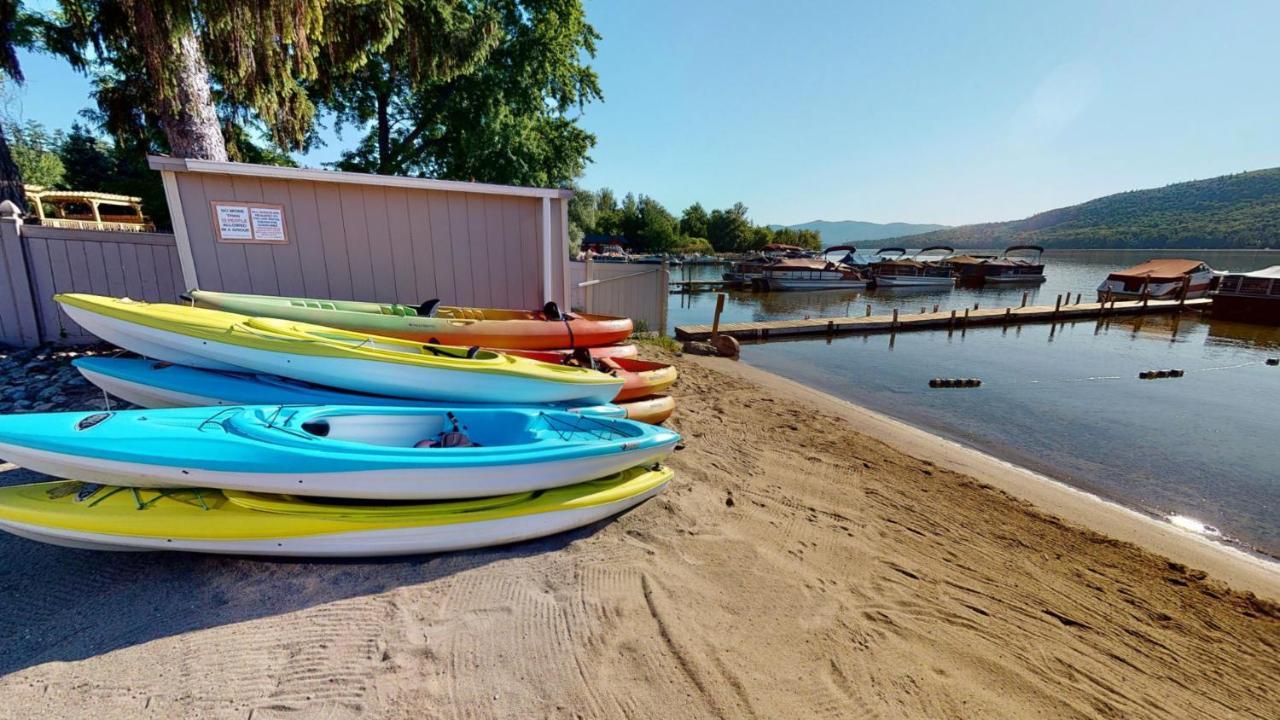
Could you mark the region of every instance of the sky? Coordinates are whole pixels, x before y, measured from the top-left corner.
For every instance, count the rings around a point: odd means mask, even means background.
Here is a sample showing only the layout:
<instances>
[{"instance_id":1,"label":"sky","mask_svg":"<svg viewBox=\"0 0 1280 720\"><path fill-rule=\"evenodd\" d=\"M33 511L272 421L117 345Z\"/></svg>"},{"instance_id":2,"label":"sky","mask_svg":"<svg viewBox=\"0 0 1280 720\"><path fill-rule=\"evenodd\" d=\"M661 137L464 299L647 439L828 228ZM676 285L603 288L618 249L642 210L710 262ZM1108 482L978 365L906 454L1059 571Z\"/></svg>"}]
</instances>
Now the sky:
<instances>
[{"instance_id":1,"label":"sky","mask_svg":"<svg viewBox=\"0 0 1280 720\"><path fill-rule=\"evenodd\" d=\"M739 0L585 0L589 19L603 37L592 65L600 75L605 101L586 106L580 122L599 138L581 186L652 195L675 213L697 200L709 209L744 202L756 222L791 224L817 219L957 224L1011 219L1117 192L1280 165L1279 1L1198 2L1133 0L1050 2L949 2L941 0L886 2ZM28 85L5 100L9 115L67 128L88 100L89 83L59 60L22 53ZM341 141L329 131L328 146L300 159L310 166L329 161L359 136L349 130Z\"/></svg>"}]
</instances>

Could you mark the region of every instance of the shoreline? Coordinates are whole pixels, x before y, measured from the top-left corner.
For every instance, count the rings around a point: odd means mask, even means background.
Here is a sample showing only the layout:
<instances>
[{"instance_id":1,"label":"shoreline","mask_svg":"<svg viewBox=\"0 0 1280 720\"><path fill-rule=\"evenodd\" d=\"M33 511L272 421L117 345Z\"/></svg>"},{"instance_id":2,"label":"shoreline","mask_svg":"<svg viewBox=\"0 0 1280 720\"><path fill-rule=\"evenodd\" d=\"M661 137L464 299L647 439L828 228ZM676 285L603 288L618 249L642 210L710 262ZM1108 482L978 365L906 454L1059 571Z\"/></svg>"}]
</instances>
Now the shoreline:
<instances>
[{"instance_id":1,"label":"shoreline","mask_svg":"<svg viewBox=\"0 0 1280 720\"><path fill-rule=\"evenodd\" d=\"M685 356L696 363L813 404L844 419L853 431L869 435L904 453L984 482L1070 523L1204 571L1236 589L1272 599L1280 599L1280 564L1217 540L1179 528L1170 523L930 431L743 362L723 359Z\"/></svg>"}]
</instances>

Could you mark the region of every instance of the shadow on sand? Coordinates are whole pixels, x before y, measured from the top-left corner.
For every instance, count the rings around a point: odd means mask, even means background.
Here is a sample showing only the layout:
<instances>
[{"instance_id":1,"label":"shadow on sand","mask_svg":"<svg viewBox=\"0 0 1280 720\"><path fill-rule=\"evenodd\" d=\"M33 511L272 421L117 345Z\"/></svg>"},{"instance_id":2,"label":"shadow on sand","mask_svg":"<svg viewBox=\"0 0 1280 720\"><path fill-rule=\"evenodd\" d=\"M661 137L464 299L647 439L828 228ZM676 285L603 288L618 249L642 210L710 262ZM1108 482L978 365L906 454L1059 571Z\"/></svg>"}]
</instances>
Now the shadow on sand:
<instances>
[{"instance_id":1,"label":"shadow on sand","mask_svg":"<svg viewBox=\"0 0 1280 720\"><path fill-rule=\"evenodd\" d=\"M116 553L69 549L37 543L0 532L0 615L5 621L0 632L0 677L45 662L80 660L168 636L302 610L314 606L436 580L502 560L525 557L558 550L603 528L612 518L552 537L495 548L427 556L362 560L279 560L180 553ZM0 471L0 486L47 479L26 470Z\"/></svg>"}]
</instances>

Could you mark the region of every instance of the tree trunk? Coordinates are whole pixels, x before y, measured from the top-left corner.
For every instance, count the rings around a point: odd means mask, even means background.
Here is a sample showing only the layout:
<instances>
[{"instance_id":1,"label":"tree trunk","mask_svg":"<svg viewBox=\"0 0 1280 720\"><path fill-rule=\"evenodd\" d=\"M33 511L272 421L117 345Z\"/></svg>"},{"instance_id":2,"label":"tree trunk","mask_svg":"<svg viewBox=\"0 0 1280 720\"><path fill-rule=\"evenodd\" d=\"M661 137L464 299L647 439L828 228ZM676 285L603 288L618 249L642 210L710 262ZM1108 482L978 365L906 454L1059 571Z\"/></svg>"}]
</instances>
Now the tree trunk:
<instances>
[{"instance_id":1,"label":"tree trunk","mask_svg":"<svg viewBox=\"0 0 1280 720\"><path fill-rule=\"evenodd\" d=\"M391 174L387 167L390 163L390 132L389 109L390 100L389 93L385 89L379 91L376 96L377 110L377 134L378 156L377 166L379 174Z\"/></svg>"},{"instance_id":2,"label":"tree trunk","mask_svg":"<svg viewBox=\"0 0 1280 720\"><path fill-rule=\"evenodd\" d=\"M177 12L151 0L123 0L140 50L157 99L156 108L160 126L169 143L172 154L177 157L221 161L229 159L211 94L209 71L198 39L193 29L177 23L169 13Z\"/></svg>"},{"instance_id":3,"label":"tree trunk","mask_svg":"<svg viewBox=\"0 0 1280 720\"><path fill-rule=\"evenodd\" d=\"M14 202L24 213L26 209L25 194L20 171L13 159L5 136L2 128L0 128L0 201L9 200Z\"/></svg>"},{"instance_id":4,"label":"tree trunk","mask_svg":"<svg viewBox=\"0 0 1280 720\"><path fill-rule=\"evenodd\" d=\"M161 103L163 111L160 118L160 124L168 140L173 155L177 157L221 161L228 161L227 150L211 95L208 70L199 42L193 32L188 31L179 36L172 50L171 61L176 93L170 101Z\"/></svg>"}]
</instances>

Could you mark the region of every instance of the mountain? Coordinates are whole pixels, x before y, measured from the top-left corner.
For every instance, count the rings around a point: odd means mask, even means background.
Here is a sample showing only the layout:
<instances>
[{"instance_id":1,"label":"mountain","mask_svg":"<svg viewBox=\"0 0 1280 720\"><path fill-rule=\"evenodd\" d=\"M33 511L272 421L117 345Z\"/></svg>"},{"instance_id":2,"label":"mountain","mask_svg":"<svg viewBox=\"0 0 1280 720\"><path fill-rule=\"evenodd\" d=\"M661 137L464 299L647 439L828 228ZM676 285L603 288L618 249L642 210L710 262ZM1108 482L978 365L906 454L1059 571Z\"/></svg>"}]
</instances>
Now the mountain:
<instances>
[{"instance_id":1,"label":"mountain","mask_svg":"<svg viewBox=\"0 0 1280 720\"><path fill-rule=\"evenodd\" d=\"M949 226L934 224L891 223L886 224L858 221L832 221L817 220L809 222L785 227L798 230L816 230L821 234L823 245L854 244L894 237L900 237L944 229ZM771 225L771 229L778 229L785 226Z\"/></svg>"},{"instance_id":2,"label":"mountain","mask_svg":"<svg viewBox=\"0 0 1280 720\"><path fill-rule=\"evenodd\" d=\"M1003 247L1014 244L1029 244L1065 248L1280 248L1280 167L1109 195L1077 205L1042 212L1021 220L959 226L920 235L910 233L912 246L945 245L958 248Z\"/></svg>"}]
</instances>

